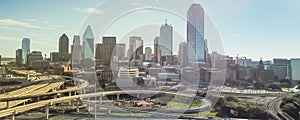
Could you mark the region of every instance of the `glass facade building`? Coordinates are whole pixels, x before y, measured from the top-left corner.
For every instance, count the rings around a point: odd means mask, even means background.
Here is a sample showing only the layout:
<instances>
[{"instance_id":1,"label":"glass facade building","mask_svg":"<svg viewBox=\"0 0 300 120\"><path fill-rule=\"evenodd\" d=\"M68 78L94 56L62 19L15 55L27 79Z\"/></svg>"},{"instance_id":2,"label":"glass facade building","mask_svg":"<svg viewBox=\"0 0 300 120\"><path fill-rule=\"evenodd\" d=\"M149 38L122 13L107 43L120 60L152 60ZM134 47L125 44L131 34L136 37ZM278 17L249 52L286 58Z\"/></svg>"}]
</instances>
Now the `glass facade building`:
<instances>
[{"instance_id":1,"label":"glass facade building","mask_svg":"<svg viewBox=\"0 0 300 120\"><path fill-rule=\"evenodd\" d=\"M22 43L22 55L23 61L22 61L24 65L26 63L27 59L27 54L31 53L30 52L30 39L28 38L23 38Z\"/></svg>"},{"instance_id":2,"label":"glass facade building","mask_svg":"<svg viewBox=\"0 0 300 120\"><path fill-rule=\"evenodd\" d=\"M201 6L200 4L192 4L189 9L187 13L187 34L188 52L188 58L190 62L205 62L206 60L205 44L204 37L204 10Z\"/></svg>"},{"instance_id":3,"label":"glass facade building","mask_svg":"<svg viewBox=\"0 0 300 120\"><path fill-rule=\"evenodd\" d=\"M94 59L94 36L90 25L88 26L87 27L83 36L83 51L84 59Z\"/></svg>"},{"instance_id":4,"label":"glass facade building","mask_svg":"<svg viewBox=\"0 0 300 120\"><path fill-rule=\"evenodd\" d=\"M167 24L167 21L165 24L161 26L160 31L160 42L161 42L160 46L161 52L161 56L172 56L172 52L173 48L172 43L173 45L173 28L172 26Z\"/></svg>"}]
</instances>

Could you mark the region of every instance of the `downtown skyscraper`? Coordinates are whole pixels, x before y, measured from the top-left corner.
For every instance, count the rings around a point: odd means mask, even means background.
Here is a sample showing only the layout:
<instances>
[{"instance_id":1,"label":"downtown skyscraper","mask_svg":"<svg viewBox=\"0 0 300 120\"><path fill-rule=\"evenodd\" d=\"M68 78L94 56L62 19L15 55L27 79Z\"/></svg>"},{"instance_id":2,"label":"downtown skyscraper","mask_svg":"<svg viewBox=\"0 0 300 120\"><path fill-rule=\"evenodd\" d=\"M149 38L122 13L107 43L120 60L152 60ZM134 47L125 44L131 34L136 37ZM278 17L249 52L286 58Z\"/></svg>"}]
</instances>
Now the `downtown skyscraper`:
<instances>
[{"instance_id":1,"label":"downtown skyscraper","mask_svg":"<svg viewBox=\"0 0 300 120\"><path fill-rule=\"evenodd\" d=\"M88 25L84 33L83 38L83 51L84 59L95 59L94 56L94 37L93 32L90 25Z\"/></svg>"},{"instance_id":2,"label":"downtown skyscraper","mask_svg":"<svg viewBox=\"0 0 300 120\"><path fill-rule=\"evenodd\" d=\"M161 62L161 54L160 41L160 37L158 36L157 35L154 39L154 62L159 63Z\"/></svg>"},{"instance_id":3,"label":"downtown skyscraper","mask_svg":"<svg viewBox=\"0 0 300 120\"><path fill-rule=\"evenodd\" d=\"M30 39L28 38L23 38L22 43L22 55L23 61L21 62L26 63L27 59L27 54L31 53L30 52Z\"/></svg>"},{"instance_id":4,"label":"downtown skyscraper","mask_svg":"<svg viewBox=\"0 0 300 120\"><path fill-rule=\"evenodd\" d=\"M66 61L68 57L69 49L69 39L66 34L63 34L59 39L59 56L61 61Z\"/></svg>"},{"instance_id":5,"label":"downtown skyscraper","mask_svg":"<svg viewBox=\"0 0 300 120\"><path fill-rule=\"evenodd\" d=\"M187 13L187 35L188 53L188 58L189 62L206 62L206 46L204 38L204 10L200 4L192 4L188 10Z\"/></svg>"},{"instance_id":6,"label":"downtown skyscraper","mask_svg":"<svg viewBox=\"0 0 300 120\"><path fill-rule=\"evenodd\" d=\"M160 29L160 40L161 56L172 56L173 44L173 27L167 23L167 19L165 23L165 24L162 25Z\"/></svg>"},{"instance_id":7,"label":"downtown skyscraper","mask_svg":"<svg viewBox=\"0 0 300 120\"><path fill-rule=\"evenodd\" d=\"M82 45L80 43L80 36L76 35L74 35L73 40L73 45L71 45L71 51L72 59L72 63L75 64L75 63L79 64L82 59Z\"/></svg>"},{"instance_id":8,"label":"downtown skyscraper","mask_svg":"<svg viewBox=\"0 0 300 120\"><path fill-rule=\"evenodd\" d=\"M142 37L136 36L131 36L129 39L129 50L127 54L127 58L128 56L131 60L134 59L135 59L143 61L143 42Z\"/></svg>"},{"instance_id":9,"label":"downtown skyscraper","mask_svg":"<svg viewBox=\"0 0 300 120\"><path fill-rule=\"evenodd\" d=\"M116 44L115 48L115 52L116 56L118 59L119 60L123 60L125 56L126 50L126 44L121 43L117 43L119 44Z\"/></svg>"}]
</instances>

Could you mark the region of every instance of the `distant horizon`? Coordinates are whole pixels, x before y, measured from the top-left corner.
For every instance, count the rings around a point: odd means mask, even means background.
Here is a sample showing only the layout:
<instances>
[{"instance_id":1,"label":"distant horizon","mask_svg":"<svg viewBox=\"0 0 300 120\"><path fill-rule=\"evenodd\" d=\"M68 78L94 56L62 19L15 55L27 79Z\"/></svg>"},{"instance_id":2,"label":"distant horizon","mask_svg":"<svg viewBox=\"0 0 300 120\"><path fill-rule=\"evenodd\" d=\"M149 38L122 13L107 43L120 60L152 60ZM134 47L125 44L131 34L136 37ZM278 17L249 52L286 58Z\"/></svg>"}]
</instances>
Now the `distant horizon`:
<instances>
[{"instance_id":1,"label":"distant horizon","mask_svg":"<svg viewBox=\"0 0 300 120\"><path fill-rule=\"evenodd\" d=\"M264 60L273 60L273 58L284 58L288 59L295 58L300 58L300 49L298 46L300 43L298 35L300 32L300 20L299 11L300 1L295 0L285 1L272 1L246 0L210 1L194 0L204 8L220 36L225 55L233 57L237 56L250 58L255 61L261 58ZM22 1L2 0L0 6L0 55L4 58L14 58L16 50L21 48L23 38L31 38L31 51L40 51L49 57L51 52L58 52L58 41L60 36L65 33L69 38L69 43L73 42L73 36L81 34L82 27L84 27L84 22L89 15L106 15L110 12L109 8L113 7L115 4L108 4L107 7L97 7L99 4L105 2L96 0L87 2L83 2L78 0L66 1L34 1L32 0ZM164 24L164 18L168 18L168 23L175 25L173 29L186 39L185 30L180 28L185 28L186 24L179 19L161 12L161 16L156 21L156 23ZM157 15L144 10L134 14L136 18L145 17L146 20ZM114 33L119 40L127 33L119 33L120 31L113 31L107 30L104 36L114 36ZM95 43L101 41L101 36L95 35ZM153 40L155 36L145 36L144 40ZM129 23L125 17L122 17L123 23ZM175 2L168 7L177 6ZM141 4L133 4L131 5L141 7ZM111 29L116 29L112 24ZM95 33L100 34L95 29ZM180 39L178 42L185 41ZM147 17L143 14L149 14ZM63 16L63 20L59 18ZM132 2L131 0L125 2ZM177 44L174 48L179 46Z\"/></svg>"}]
</instances>

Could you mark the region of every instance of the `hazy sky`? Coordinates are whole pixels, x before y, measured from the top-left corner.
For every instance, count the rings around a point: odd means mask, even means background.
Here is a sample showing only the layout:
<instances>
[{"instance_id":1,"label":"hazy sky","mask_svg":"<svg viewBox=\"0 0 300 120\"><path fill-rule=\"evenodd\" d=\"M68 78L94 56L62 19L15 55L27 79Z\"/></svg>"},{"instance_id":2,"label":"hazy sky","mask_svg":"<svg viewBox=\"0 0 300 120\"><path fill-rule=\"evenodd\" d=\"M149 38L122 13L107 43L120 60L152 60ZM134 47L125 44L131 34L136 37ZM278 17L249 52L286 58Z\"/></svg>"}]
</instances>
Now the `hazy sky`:
<instances>
[{"instance_id":1,"label":"hazy sky","mask_svg":"<svg viewBox=\"0 0 300 120\"><path fill-rule=\"evenodd\" d=\"M300 39L299 35L300 31L300 0L286 0L288 1L279 0L197 0L204 8L211 20L215 25L215 27L221 37L225 53L235 57L237 54L258 60L261 56L264 59L268 59L281 57L285 58L300 57ZM104 1L94 0L45 0L41 1L37 0L0 0L0 54L4 57L14 57L16 49L21 48L21 39L28 36L31 40L31 51L36 50L41 51L49 56L49 52L58 51L58 39L64 32L68 35L71 44L74 34L81 34L87 20L93 15L102 16L109 16L115 11L121 10L123 6L117 2L112 2L102 6L97 6ZM135 26L131 29L125 29L128 22L126 22L126 16L121 19L124 25L120 24L116 20L115 25L123 27L115 27L112 25L103 33L98 33L97 26L93 26L96 42L101 41L100 35L116 35L120 41L127 41L122 39L129 34L135 34L139 35L138 31L135 31L136 28L153 28L157 27L159 29L159 24L163 24L168 17L168 23L173 24L174 30L182 37L178 37L177 42L185 41L186 35L185 31L186 23L178 17L170 16L167 14L158 14L154 12L142 12L132 14L133 17L128 17L130 21L149 22L153 22L153 26L149 27L148 23L146 27L140 26ZM143 36L144 39L152 42L159 30L152 30L151 36ZM177 3L169 3L169 7L174 6L182 11L183 17L186 12L187 8L178 8ZM95 23L107 25L107 23L102 23L101 19L96 19ZM125 30L130 33L119 33ZM214 38L207 37L210 45L210 40ZM178 45L174 45L174 49L178 49ZM151 21L151 17L158 18Z\"/></svg>"}]
</instances>

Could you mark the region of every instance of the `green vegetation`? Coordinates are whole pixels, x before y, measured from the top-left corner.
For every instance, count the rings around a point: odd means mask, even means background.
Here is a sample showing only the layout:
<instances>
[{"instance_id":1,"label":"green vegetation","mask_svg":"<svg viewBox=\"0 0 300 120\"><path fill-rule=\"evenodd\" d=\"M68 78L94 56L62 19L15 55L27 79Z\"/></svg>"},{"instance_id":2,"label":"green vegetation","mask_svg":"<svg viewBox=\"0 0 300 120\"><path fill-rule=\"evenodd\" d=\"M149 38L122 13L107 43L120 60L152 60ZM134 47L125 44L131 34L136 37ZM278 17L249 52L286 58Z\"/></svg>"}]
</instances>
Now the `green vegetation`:
<instances>
[{"instance_id":1,"label":"green vegetation","mask_svg":"<svg viewBox=\"0 0 300 120\"><path fill-rule=\"evenodd\" d=\"M90 113L86 111L80 112L82 111L78 112L71 112L71 114L80 115L89 115Z\"/></svg>"},{"instance_id":2,"label":"green vegetation","mask_svg":"<svg viewBox=\"0 0 300 120\"><path fill-rule=\"evenodd\" d=\"M184 116L189 117L198 117L213 118L221 118L217 116L217 112L202 112L200 113L196 113L188 114L184 114Z\"/></svg>"},{"instance_id":3,"label":"green vegetation","mask_svg":"<svg viewBox=\"0 0 300 120\"><path fill-rule=\"evenodd\" d=\"M168 103L168 109L171 110L181 110L187 108L188 108L188 106L190 105L179 102L172 102L174 101Z\"/></svg>"},{"instance_id":4,"label":"green vegetation","mask_svg":"<svg viewBox=\"0 0 300 120\"><path fill-rule=\"evenodd\" d=\"M279 85L274 84L270 84L267 88L269 90L282 90L281 87L277 86Z\"/></svg>"},{"instance_id":5,"label":"green vegetation","mask_svg":"<svg viewBox=\"0 0 300 120\"><path fill-rule=\"evenodd\" d=\"M216 115L220 117L230 117L247 118L251 118L258 119L256 118L263 119L267 119L267 115L268 113L256 107L255 106L245 102L240 101L237 97L231 96L223 96L225 97L220 97L215 106L214 111L218 113ZM230 110L233 110L237 112L236 116L235 114L234 116L231 112L230 114Z\"/></svg>"},{"instance_id":6,"label":"green vegetation","mask_svg":"<svg viewBox=\"0 0 300 120\"><path fill-rule=\"evenodd\" d=\"M282 110L286 112L294 118L297 119L299 115L297 108L297 105L296 107L295 102L299 104L300 102L300 94L295 94L297 95L294 95L290 97L286 97L282 99L282 101L281 108L284 109Z\"/></svg>"},{"instance_id":7,"label":"green vegetation","mask_svg":"<svg viewBox=\"0 0 300 120\"><path fill-rule=\"evenodd\" d=\"M194 100L191 105L188 101L191 99L183 96L176 96L172 94L164 94L160 96L155 98L156 99L152 99L153 102L158 102L162 104L165 104L167 109L170 110L182 110L188 108L196 108L200 107L204 104L203 100L199 99ZM160 107L156 106L144 106L136 107L129 105L119 104L121 105L116 105L123 108L132 109L147 111L155 111L161 109ZM162 105L161 107L163 107Z\"/></svg>"},{"instance_id":8,"label":"green vegetation","mask_svg":"<svg viewBox=\"0 0 300 120\"><path fill-rule=\"evenodd\" d=\"M152 115L151 114L143 113L113 113L109 114L105 113L100 113L98 114L97 112L97 115L105 115L116 116L123 117L127 116L138 117L151 117Z\"/></svg>"},{"instance_id":9,"label":"green vegetation","mask_svg":"<svg viewBox=\"0 0 300 120\"><path fill-rule=\"evenodd\" d=\"M170 94L165 94L162 96L158 97L154 99L153 100L153 101L158 102L162 102L167 103L172 101L175 96L176 95Z\"/></svg>"},{"instance_id":10,"label":"green vegetation","mask_svg":"<svg viewBox=\"0 0 300 120\"><path fill-rule=\"evenodd\" d=\"M204 104L203 100L199 99L195 100L194 100L190 107L191 108L197 108L203 105Z\"/></svg>"},{"instance_id":11,"label":"green vegetation","mask_svg":"<svg viewBox=\"0 0 300 120\"><path fill-rule=\"evenodd\" d=\"M198 90L196 94L197 96L204 97L206 96L206 92L202 90Z\"/></svg>"}]
</instances>

